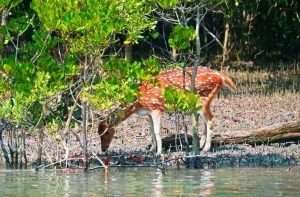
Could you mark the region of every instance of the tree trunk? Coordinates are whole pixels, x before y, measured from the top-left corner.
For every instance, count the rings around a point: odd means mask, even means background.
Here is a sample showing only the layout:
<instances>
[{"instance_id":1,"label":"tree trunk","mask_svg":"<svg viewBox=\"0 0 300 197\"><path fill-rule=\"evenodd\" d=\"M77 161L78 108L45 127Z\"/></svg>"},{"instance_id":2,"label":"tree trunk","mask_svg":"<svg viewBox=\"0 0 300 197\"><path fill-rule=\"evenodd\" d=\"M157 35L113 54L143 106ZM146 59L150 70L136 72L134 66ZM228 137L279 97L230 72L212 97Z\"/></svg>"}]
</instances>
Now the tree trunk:
<instances>
[{"instance_id":1,"label":"tree trunk","mask_svg":"<svg viewBox=\"0 0 300 197\"><path fill-rule=\"evenodd\" d=\"M84 148L83 152L84 156L84 170L87 171L89 166L88 156L87 139L87 124L88 118L87 114L88 106L86 102L84 101L82 104L82 133L83 131L82 136L83 148ZM85 61L83 67L84 65L83 79L84 83L87 83L88 69L88 56L85 56Z\"/></svg>"},{"instance_id":2,"label":"tree trunk","mask_svg":"<svg viewBox=\"0 0 300 197\"><path fill-rule=\"evenodd\" d=\"M82 111L83 109L82 116L82 123L83 139L84 155L84 167L85 171L87 171L89 166L88 157L87 140L87 104L84 102L82 106Z\"/></svg>"},{"instance_id":3,"label":"tree trunk","mask_svg":"<svg viewBox=\"0 0 300 197\"><path fill-rule=\"evenodd\" d=\"M37 155L37 159L36 161L37 165L41 165L42 164L42 160L43 146L43 142L44 134L42 129L40 127L38 130L38 146Z\"/></svg>"},{"instance_id":4,"label":"tree trunk","mask_svg":"<svg viewBox=\"0 0 300 197\"><path fill-rule=\"evenodd\" d=\"M225 32L224 36L223 49L222 60L221 67L221 71L223 71L223 68L225 63L227 59L227 46L229 34L229 25L227 22L225 25Z\"/></svg>"},{"instance_id":5,"label":"tree trunk","mask_svg":"<svg viewBox=\"0 0 300 197\"><path fill-rule=\"evenodd\" d=\"M198 155L200 151L200 139L198 133L197 115L196 113L193 113L192 116L192 151L194 155Z\"/></svg>"},{"instance_id":6,"label":"tree trunk","mask_svg":"<svg viewBox=\"0 0 300 197\"><path fill-rule=\"evenodd\" d=\"M16 129L13 130L14 146L14 157L15 155L14 165L16 169L18 168L19 152L19 141L18 130Z\"/></svg>"},{"instance_id":7,"label":"tree trunk","mask_svg":"<svg viewBox=\"0 0 300 197\"><path fill-rule=\"evenodd\" d=\"M132 45L130 44L125 44L125 50L124 48L125 52L125 60L126 60L130 61L132 58Z\"/></svg>"},{"instance_id":8,"label":"tree trunk","mask_svg":"<svg viewBox=\"0 0 300 197\"><path fill-rule=\"evenodd\" d=\"M16 135L17 130L14 128L10 128L8 131L8 146L11 162L11 167L15 168L16 170L18 167L18 144L17 133Z\"/></svg>"},{"instance_id":9,"label":"tree trunk","mask_svg":"<svg viewBox=\"0 0 300 197\"><path fill-rule=\"evenodd\" d=\"M5 33L4 28L1 28L5 26L6 26L7 22L8 10L4 9L4 11L3 9L1 15L0 34L0 58L2 57L4 45L5 39Z\"/></svg>"},{"instance_id":10,"label":"tree trunk","mask_svg":"<svg viewBox=\"0 0 300 197\"><path fill-rule=\"evenodd\" d=\"M25 131L26 130L22 129L22 154L24 161L24 168L27 168L27 163L26 148L26 138ZM21 163L23 166L22 161L22 157L21 159Z\"/></svg>"},{"instance_id":11,"label":"tree trunk","mask_svg":"<svg viewBox=\"0 0 300 197\"><path fill-rule=\"evenodd\" d=\"M12 164L10 159L9 156L8 152L4 144L3 139L3 135L2 137L3 131L4 130L0 130L0 143L1 149L3 153L4 159L5 157L6 166L10 168L12 167Z\"/></svg>"},{"instance_id":12,"label":"tree trunk","mask_svg":"<svg viewBox=\"0 0 300 197\"><path fill-rule=\"evenodd\" d=\"M192 77L191 81L192 91L196 90L195 89L195 87L197 72L197 68L200 64L201 50L201 46L199 33L200 27L200 11L199 7L197 8L196 29L196 52L197 58L195 63L193 67ZM200 146L198 132L197 118L197 114L193 112L192 116L192 120L193 124L192 129L193 135L192 146L193 154L197 155L199 152Z\"/></svg>"},{"instance_id":13,"label":"tree trunk","mask_svg":"<svg viewBox=\"0 0 300 197\"><path fill-rule=\"evenodd\" d=\"M196 37L196 42L195 40L196 48L196 61L193 67L193 69L191 81L192 90L194 91L195 87L195 81L197 73L197 68L200 64L201 52L201 45L199 32L200 30L200 11L198 6L197 10L196 27L195 31Z\"/></svg>"},{"instance_id":14,"label":"tree trunk","mask_svg":"<svg viewBox=\"0 0 300 197\"><path fill-rule=\"evenodd\" d=\"M177 59L177 52L176 48L172 48L172 58L175 63Z\"/></svg>"},{"instance_id":15,"label":"tree trunk","mask_svg":"<svg viewBox=\"0 0 300 197\"><path fill-rule=\"evenodd\" d=\"M72 118L76 105L73 105L70 109L68 113L68 117L63 130L60 134L62 143L64 147L65 151L65 158L66 166L64 167L68 168L68 159L70 150L68 145L70 137L70 125Z\"/></svg>"}]
</instances>

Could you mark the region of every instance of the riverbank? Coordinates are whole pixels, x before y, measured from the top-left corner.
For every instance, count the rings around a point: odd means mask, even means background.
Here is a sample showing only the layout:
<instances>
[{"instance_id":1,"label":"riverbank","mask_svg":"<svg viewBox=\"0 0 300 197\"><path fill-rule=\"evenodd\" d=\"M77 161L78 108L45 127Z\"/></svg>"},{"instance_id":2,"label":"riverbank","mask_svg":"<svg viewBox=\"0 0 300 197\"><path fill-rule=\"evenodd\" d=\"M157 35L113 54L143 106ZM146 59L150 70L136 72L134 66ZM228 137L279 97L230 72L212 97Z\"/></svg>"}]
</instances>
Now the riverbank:
<instances>
[{"instance_id":1,"label":"riverbank","mask_svg":"<svg viewBox=\"0 0 300 197\"><path fill-rule=\"evenodd\" d=\"M213 127L214 133L220 135L236 130L251 128L258 128L270 125L283 123L299 119L300 105L300 94L293 93L286 93L281 95L241 97L221 97L216 100L213 105L213 112L215 116L213 123ZM213 148L211 152L206 154L200 154L199 158L189 163L183 147L177 147L178 152L169 152L165 150L165 160L164 164L169 167L177 167L179 161L180 167L214 168L225 167L247 167L260 166L264 167L285 166L292 166L300 164L300 144L297 142L290 143L274 144L254 146L246 145L233 145L221 146ZM90 155L97 154L104 160L109 161L111 165L120 166L130 166L134 165L139 166L158 165L159 161L156 160L151 153L147 152L147 148L151 141L151 135L147 118L134 115L118 126L116 134L108 153L100 153L100 143L99 136L93 132L89 132L89 137L88 148ZM186 124L188 132L190 129L190 119L186 116L183 121L180 116L165 114L162 122L161 137L166 137L177 132L182 133ZM65 151L62 145L53 138L47 137L44 142L44 151L43 155L44 165L65 159ZM77 158L81 158L83 154L79 144L73 136L70 136L69 147L69 158ZM34 161L36 157L35 153L37 152L36 138L27 139L27 156L30 161ZM92 163L94 167L100 164L95 158ZM81 163L74 159L74 165ZM179 122L174 121L179 118Z\"/></svg>"},{"instance_id":2,"label":"riverbank","mask_svg":"<svg viewBox=\"0 0 300 197\"><path fill-rule=\"evenodd\" d=\"M220 135L234 131L249 129L255 129L272 125L295 121L300 119L300 73L299 69L288 74L283 70L274 73L262 72L242 72L232 73L236 80L239 88L237 92L231 93L225 90L222 93L212 104L212 111L214 115L213 124L213 130L215 135ZM217 147L207 154L200 155L200 164L197 159L197 166L206 168L233 166L276 166L299 165L299 141L292 144L272 144L256 146L237 145ZM108 152L106 153L101 153L100 148L100 139L94 128L90 128L88 135L88 149L90 155L96 154L105 158L111 156L118 158L122 155L129 158L142 157L147 158L155 163L152 155L147 153L147 148L151 141L151 135L149 122L147 117L142 117L133 115L118 126L117 131ZM62 143L58 133L45 133L43 144L42 164L47 164L65 160L66 155L66 150ZM189 117L178 114L164 114L161 126L161 136L166 137L178 133L184 133L185 130L191 132L191 122ZM26 141L26 154L29 165L34 164L37 158L38 147L37 145L38 137L33 133L27 132ZM83 154L82 149L78 140L73 134L69 134L67 146L69 151L68 158L81 158ZM182 167L187 165L182 162L186 159L183 147L177 146L177 152L168 153L168 149L164 151L166 156L165 160L176 161L179 157ZM176 166L174 162L170 162L165 165ZM7 136L4 135L4 141L7 141ZM73 131L78 132L78 128Z\"/></svg>"},{"instance_id":3,"label":"riverbank","mask_svg":"<svg viewBox=\"0 0 300 197\"><path fill-rule=\"evenodd\" d=\"M213 148L211 152L205 153L201 153L196 156L190 155L184 152L170 152L166 153L159 159L155 159L152 154L141 151L127 152L113 152L113 151L106 155L102 155L101 158L105 161L110 161L110 165L114 167L134 167L132 166L142 167L153 166L169 168L202 168L206 169L230 167L290 167L300 165L300 144L288 143L275 143L277 144L267 145L251 146L246 144L242 145L226 145Z\"/></svg>"}]
</instances>

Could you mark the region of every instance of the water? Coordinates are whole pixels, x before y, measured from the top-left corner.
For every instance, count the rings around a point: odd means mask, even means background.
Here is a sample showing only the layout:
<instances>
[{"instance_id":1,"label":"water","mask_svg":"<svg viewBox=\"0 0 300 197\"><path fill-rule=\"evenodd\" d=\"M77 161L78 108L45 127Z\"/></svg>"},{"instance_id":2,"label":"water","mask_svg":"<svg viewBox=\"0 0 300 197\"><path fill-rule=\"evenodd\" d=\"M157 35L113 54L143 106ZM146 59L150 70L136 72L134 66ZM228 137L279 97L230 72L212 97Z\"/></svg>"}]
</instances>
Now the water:
<instances>
[{"instance_id":1,"label":"water","mask_svg":"<svg viewBox=\"0 0 300 197\"><path fill-rule=\"evenodd\" d=\"M78 172L50 171L37 172L29 171L0 171L0 197L34 197L59 196L68 197L87 196L91 197L96 196L142 196L146 197L151 196L231 196L300 196L300 168L294 168L290 170L283 168L245 168L206 170L169 170L163 175L159 170L152 168L129 168L125 169L111 169L106 179L102 170L93 171L88 173Z\"/></svg>"}]
</instances>

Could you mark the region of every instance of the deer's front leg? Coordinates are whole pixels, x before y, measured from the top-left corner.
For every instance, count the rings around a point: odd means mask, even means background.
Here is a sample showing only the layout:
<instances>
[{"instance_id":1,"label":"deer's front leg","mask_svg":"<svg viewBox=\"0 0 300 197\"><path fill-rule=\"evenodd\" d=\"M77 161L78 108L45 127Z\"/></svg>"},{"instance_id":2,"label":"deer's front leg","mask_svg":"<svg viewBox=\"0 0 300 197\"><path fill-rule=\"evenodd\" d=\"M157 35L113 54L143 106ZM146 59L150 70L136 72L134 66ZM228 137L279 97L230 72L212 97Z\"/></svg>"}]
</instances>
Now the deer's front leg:
<instances>
[{"instance_id":1,"label":"deer's front leg","mask_svg":"<svg viewBox=\"0 0 300 197\"><path fill-rule=\"evenodd\" d=\"M206 129L206 134L205 145L202 150L203 152L207 152L209 151L211 147L211 143L213 134L212 129L212 122L211 120L206 122L206 126L205 131Z\"/></svg>"},{"instance_id":2,"label":"deer's front leg","mask_svg":"<svg viewBox=\"0 0 300 197\"><path fill-rule=\"evenodd\" d=\"M206 152L209 151L209 150L211 146L211 142L213 134L212 129L212 122L213 116L211 110L210 111L211 104L213 100L216 96L220 89L220 86L216 86L208 96L207 98L203 98L204 101L203 106L203 114L204 118L206 135L205 136L205 144L202 150L202 151Z\"/></svg>"},{"instance_id":3,"label":"deer's front leg","mask_svg":"<svg viewBox=\"0 0 300 197\"><path fill-rule=\"evenodd\" d=\"M203 152L205 152L209 151L211 147L211 143L213 134L212 129L212 121L207 119L203 114L203 113L199 112L201 113L199 113L204 123L204 130L201 136L200 141L200 150L201 148Z\"/></svg>"},{"instance_id":4,"label":"deer's front leg","mask_svg":"<svg viewBox=\"0 0 300 197\"><path fill-rule=\"evenodd\" d=\"M161 154L162 150L162 141L160 135L160 128L161 112L159 110L155 110L150 112L151 126L151 130L154 141L154 144L156 148L156 154L159 155Z\"/></svg>"},{"instance_id":5,"label":"deer's front leg","mask_svg":"<svg viewBox=\"0 0 300 197\"><path fill-rule=\"evenodd\" d=\"M202 111L198 112L198 117L202 117L200 118L203 120L204 126L204 130L201 134L199 146L200 146L200 149L203 149L204 146L206 141L207 131L207 121L202 112L200 112ZM197 121L199 121L199 118L198 119Z\"/></svg>"}]
</instances>

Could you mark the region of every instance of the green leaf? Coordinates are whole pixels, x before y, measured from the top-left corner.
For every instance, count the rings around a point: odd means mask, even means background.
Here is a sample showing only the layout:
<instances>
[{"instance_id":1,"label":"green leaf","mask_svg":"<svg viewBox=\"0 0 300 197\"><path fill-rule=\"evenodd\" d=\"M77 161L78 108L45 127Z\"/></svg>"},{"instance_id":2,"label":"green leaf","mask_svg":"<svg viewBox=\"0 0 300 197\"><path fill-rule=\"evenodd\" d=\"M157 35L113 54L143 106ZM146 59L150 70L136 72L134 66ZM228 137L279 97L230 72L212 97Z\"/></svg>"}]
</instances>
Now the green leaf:
<instances>
[{"instance_id":1,"label":"green leaf","mask_svg":"<svg viewBox=\"0 0 300 197\"><path fill-rule=\"evenodd\" d=\"M198 111L201 109L202 105L200 97L196 94L190 91L180 89L171 87L166 87L163 94L164 96L165 104L167 111L172 111L177 110L185 112L189 112L189 113Z\"/></svg>"},{"instance_id":2,"label":"green leaf","mask_svg":"<svg viewBox=\"0 0 300 197\"><path fill-rule=\"evenodd\" d=\"M190 48L190 42L195 39L195 33L194 29L190 27L186 27L181 25L176 25L172 30L172 31L168 40L170 47L177 49L182 49L182 50Z\"/></svg>"}]
</instances>

